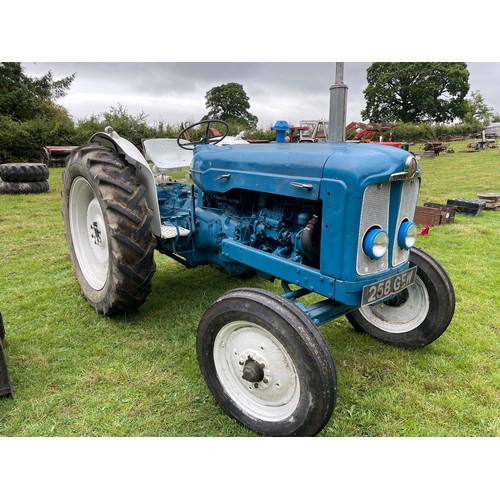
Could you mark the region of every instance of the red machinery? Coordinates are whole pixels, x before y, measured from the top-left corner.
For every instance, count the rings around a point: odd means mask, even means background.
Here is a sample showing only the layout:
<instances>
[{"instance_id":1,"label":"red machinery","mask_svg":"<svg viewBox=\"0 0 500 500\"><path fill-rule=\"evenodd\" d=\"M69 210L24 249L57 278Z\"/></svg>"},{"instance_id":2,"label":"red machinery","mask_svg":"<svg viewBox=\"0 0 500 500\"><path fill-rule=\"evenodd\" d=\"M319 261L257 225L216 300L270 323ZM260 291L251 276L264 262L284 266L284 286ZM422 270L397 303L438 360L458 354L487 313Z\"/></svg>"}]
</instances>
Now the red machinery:
<instances>
[{"instance_id":1,"label":"red machinery","mask_svg":"<svg viewBox=\"0 0 500 500\"><path fill-rule=\"evenodd\" d=\"M42 150L42 162L48 166L46 167L64 166L66 157L78 146L45 146Z\"/></svg>"}]
</instances>

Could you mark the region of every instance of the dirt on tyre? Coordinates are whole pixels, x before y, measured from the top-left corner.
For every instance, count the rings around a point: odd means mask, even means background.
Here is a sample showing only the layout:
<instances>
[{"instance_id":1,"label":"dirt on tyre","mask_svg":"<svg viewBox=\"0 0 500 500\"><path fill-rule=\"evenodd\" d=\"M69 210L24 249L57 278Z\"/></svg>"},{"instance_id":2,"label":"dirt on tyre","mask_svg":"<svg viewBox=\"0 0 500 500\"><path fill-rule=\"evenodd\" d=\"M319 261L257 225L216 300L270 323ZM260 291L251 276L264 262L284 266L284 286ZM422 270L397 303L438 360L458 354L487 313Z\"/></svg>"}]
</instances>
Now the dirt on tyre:
<instances>
[{"instance_id":1,"label":"dirt on tyre","mask_svg":"<svg viewBox=\"0 0 500 500\"><path fill-rule=\"evenodd\" d=\"M385 343L408 349L415 349L429 344L441 336L449 325L453 317L455 308L455 296L452 283L448 275L441 265L431 256L420 248L412 247L410 254L410 265L418 266L415 283L390 299L375 305L364 306L346 315L348 320L358 332L366 333Z\"/></svg>"},{"instance_id":2,"label":"dirt on tyre","mask_svg":"<svg viewBox=\"0 0 500 500\"><path fill-rule=\"evenodd\" d=\"M147 204L145 196L146 187L137 180L134 168L120 155L108 148L94 144L90 144L72 152L67 161L63 176L62 198L63 202L62 211L70 257L83 295L94 309L101 314L112 315L135 311L143 304L151 290L151 281L155 271L154 252L156 241L152 231L153 215Z\"/></svg>"},{"instance_id":3,"label":"dirt on tyre","mask_svg":"<svg viewBox=\"0 0 500 500\"><path fill-rule=\"evenodd\" d=\"M38 194L45 193L49 191L49 185L47 181L41 181L37 182L0 182L0 194Z\"/></svg>"},{"instance_id":4,"label":"dirt on tyre","mask_svg":"<svg viewBox=\"0 0 500 500\"><path fill-rule=\"evenodd\" d=\"M277 294L262 289L243 288L230 291L215 301L205 313L198 327L196 347L199 365L206 382L213 395L224 411L257 433L272 436L312 436L321 431L330 418L335 406L337 386L336 372L331 352L317 328L299 308Z\"/></svg>"},{"instance_id":5,"label":"dirt on tyre","mask_svg":"<svg viewBox=\"0 0 500 500\"><path fill-rule=\"evenodd\" d=\"M4 182L33 182L44 181L49 178L49 172L48 168L45 164L35 163L9 163L0 165L0 176Z\"/></svg>"}]
</instances>

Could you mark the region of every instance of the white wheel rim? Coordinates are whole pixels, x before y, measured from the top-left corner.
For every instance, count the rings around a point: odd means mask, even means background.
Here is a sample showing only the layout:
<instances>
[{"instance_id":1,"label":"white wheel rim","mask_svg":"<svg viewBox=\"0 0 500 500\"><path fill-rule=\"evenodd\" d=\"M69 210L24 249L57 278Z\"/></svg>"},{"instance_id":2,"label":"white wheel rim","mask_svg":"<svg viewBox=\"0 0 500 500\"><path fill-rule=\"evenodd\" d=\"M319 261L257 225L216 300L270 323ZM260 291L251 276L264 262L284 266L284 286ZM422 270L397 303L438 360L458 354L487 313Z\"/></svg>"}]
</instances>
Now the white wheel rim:
<instances>
[{"instance_id":1,"label":"white wheel rim","mask_svg":"<svg viewBox=\"0 0 500 500\"><path fill-rule=\"evenodd\" d=\"M414 284L408 287L408 297L405 303L399 306L394 307L383 303L371 306L364 306L359 309L362 316L372 325L386 332L404 334L418 327L425 319L429 311L430 303L428 292L424 284L417 275Z\"/></svg>"},{"instance_id":2,"label":"white wheel rim","mask_svg":"<svg viewBox=\"0 0 500 500\"><path fill-rule=\"evenodd\" d=\"M246 413L263 421L278 421L288 418L296 409L300 395L300 386L298 374L294 364L284 347L270 332L256 324L244 321L235 321L224 326L217 335L214 346L214 363L221 384L228 395ZM252 359L263 366L264 379L257 383L250 382L242 378L244 365L248 359Z\"/></svg>"},{"instance_id":3,"label":"white wheel rim","mask_svg":"<svg viewBox=\"0 0 500 500\"><path fill-rule=\"evenodd\" d=\"M69 198L69 219L74 250L81 270L88 284L95 290L101 290L104 286L108 277L109 251L107 233L103 215L99 202L87 180L82 177L78 177L72 182Z\"/></svg>"}]
</instances>

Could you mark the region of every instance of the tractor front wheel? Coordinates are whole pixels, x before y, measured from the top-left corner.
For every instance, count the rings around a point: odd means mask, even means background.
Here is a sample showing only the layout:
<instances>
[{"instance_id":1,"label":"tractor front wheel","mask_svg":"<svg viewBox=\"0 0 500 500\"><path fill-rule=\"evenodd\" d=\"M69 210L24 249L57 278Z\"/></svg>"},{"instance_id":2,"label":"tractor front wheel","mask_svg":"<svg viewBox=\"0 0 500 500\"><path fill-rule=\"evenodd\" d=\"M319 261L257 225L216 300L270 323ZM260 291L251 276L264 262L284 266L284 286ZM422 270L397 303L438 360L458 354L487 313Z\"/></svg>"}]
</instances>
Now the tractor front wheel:
<instances>
[{"instance_id":1,"label":"tractor front wheel","mask_svg":"<svg viewBox=\"0 0 500 500\"><path fill-rule=\"evenodd\" d=\"M325 341L315 326L299 308L276 294L260 289L243 288L230 291L215 301L202 318L197 333L197 355L202 373L214 397L227 413L257 433L274 436L311 436L316 434L327 424L335 406L337 382L335 368L331 353Z\"/></svg>"},{"instance_id":2,"label":"tractor front wheel","mask_svg":"<svg viewBox=\"0 0 500 500\"><path fill-rule=\"evenodd\" d=\"M450 323L454 314L455 304L455 296L452 283L447 273L435 259L422 250L414 247L410 253L410 264L418 266L415 283L395 296L378 304L364 306L345 316L358 332L365 332L385 343L409 349L419 348L429 344L442 335Z\"/></svg>"},{"instance_id":3,"label":"tractor front wheel","mask_svg":"<svg viewBox=\"0 0 500 500\"><path fill-rule=\"evenodd\" d=\"M151 280L155 270L154 256L155 240L151 227L152 215L145 198L145 188L137 179L134 168L126 162L124 158L110 149L94 144L90 144L74 151L68 159L63 175L63 216L70 256L77 280L86 299L97 312L108 315L134 311L144 302L151 289Z\"/></svg>"}]
</instances>

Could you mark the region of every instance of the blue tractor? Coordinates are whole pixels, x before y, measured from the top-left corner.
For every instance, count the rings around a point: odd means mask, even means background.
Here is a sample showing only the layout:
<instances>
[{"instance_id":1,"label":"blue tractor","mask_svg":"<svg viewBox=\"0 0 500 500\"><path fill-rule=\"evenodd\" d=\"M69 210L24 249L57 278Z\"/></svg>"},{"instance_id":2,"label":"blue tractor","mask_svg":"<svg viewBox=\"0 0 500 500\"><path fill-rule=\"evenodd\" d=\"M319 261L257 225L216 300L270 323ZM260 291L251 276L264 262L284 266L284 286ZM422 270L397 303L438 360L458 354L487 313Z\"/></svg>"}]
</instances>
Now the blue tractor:
<instances>
[{"instance_id":1,"label":"blue tractor","mask_svg":"<svg viewBox=\"0 0 500 500\"><path fill-rule=\"evenodd\" d=\"M344 314L356 330L393 345L413 349L432 343L446 330L454 314L455 300L452 283L441 265L427 253L415 247L417 228L413 221L420 184L420 169L413 155L401 149L386 146L344 142L286 143L281 135L275 144L222 144L228 130L224 122L211 120L197 123L182 132L177 140L179 151L190 150L190 176L181 182L158 174L136 147L109 128L94 135L89 143L69 155L63 177L63 213L70 256L84 297L99 314L114 315L137 310L150 294L155 250L187 266L214 265L233 276L255 274L265 279L282 281L282 294L259 288L238 288L226 292L211 305L200 320L195 347L201 371L215 399L227 413L257 433L275 436L315 435L326 425L336 404L337 380L333 356L318 327ZM182 139L199 129L198 141Z\"/></svg>"}]
</instances>

